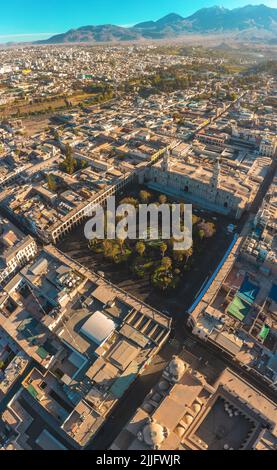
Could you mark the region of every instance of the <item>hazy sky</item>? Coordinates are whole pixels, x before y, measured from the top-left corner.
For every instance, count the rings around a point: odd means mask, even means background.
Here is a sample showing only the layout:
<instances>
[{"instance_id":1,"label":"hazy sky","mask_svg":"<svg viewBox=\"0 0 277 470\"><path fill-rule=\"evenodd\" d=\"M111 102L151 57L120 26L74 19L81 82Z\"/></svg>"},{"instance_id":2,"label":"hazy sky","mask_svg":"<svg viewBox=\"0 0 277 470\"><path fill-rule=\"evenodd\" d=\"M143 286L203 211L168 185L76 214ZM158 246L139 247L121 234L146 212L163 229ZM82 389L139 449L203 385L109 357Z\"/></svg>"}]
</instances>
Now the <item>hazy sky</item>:
<instances>
[{"instance_id":1,"label":"hazy sky","mask_svg":"<svg viewBox=\"0 0 277 470\"><path fill-rule=\"evenodd\" d=\"M174 12L186 16L190 15L200 8L218 4L228 8L235 8L249 3L254 4L264 3L269 6L277 8L277 0L251 0L211 0L94 0L10 0L1 3L0 20L0 42L30 40L48 37L56 33L63 32L69 29L91 24L111 23L121 25L131 25L144 20L157 19L169 13Z\"/></svg>"}]
</instances>

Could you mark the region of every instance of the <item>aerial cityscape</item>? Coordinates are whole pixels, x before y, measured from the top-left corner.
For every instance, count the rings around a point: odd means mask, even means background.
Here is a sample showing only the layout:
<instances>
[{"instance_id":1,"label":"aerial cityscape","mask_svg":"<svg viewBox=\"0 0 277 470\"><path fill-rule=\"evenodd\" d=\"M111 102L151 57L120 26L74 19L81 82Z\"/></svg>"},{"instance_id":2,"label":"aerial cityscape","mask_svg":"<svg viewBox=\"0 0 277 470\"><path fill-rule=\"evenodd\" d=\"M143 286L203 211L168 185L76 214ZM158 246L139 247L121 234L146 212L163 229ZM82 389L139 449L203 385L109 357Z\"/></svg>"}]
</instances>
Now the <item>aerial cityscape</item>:
<instances>
[{"instance_id":1,"label":"aerial cityscape","mask_svg":"<svg viewBox=\"0 0 277 470\"><path fill-rule=\"evenodd\" d=\"M111 463L124 465L124 455L163 455L167 450L182 456L184 451L277 450L277 0L245 6L244 2L228 0L221 6L202 0L188 7L181 0L144 2L136 9L124 0L80 1L73 7L71 0L62 0L52 19L50 0L42 19L34 1L16 2L12 10L4 5L0 30L0 451L98 451ZM176 209L180 211L180 239L171 226ZM148 456L149 467L160 462ZM189 245L181 245L188 233ZM93 230L100 226L101 236ZM168 226L163 223L169 213Z\"/></svg>"}]
</instances>

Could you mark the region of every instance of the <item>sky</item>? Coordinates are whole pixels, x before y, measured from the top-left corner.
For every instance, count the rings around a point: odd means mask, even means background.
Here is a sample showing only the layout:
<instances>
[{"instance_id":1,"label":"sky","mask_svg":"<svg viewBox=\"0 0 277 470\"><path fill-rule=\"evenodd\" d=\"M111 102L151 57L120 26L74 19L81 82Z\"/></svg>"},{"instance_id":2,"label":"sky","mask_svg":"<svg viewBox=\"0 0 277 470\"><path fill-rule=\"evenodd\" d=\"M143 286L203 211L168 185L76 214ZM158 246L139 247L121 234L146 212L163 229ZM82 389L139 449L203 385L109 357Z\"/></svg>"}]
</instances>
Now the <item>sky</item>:
<instances>
[{"instance_id":1,"label":"sky","mask_svg":"<svg viewBox=\"0 0 277 470\"><path fill-rule=\"evenodd\" d=\"M64 32L70 29L91 24L101 24L110 23L125 26L130 26L136 23L147 20L156 20L172 12L177 13L185 17L204 7L213 6L217 4L229 8L234 8L250 4L259 4L263 3L269 6L277 8L277 0L218 0L196 0L192 1L188 0L38 0L10 0L1 3L0 22L0 43L12 41L28 41L46 38L58 33Z\"/></svg>"}]
</instances>

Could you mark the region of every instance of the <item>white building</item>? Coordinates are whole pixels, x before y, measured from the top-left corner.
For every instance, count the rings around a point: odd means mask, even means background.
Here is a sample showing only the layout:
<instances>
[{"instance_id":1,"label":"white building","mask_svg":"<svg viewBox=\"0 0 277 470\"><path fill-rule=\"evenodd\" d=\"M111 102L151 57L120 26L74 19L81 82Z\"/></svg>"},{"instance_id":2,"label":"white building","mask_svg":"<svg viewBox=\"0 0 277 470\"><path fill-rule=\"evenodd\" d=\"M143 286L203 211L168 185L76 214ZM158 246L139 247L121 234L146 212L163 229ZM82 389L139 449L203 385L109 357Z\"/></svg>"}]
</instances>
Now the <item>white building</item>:
<instances>
[{"instance_id":1,"label":"white building","mask_svg":"<svg viewBox=\"0 0 277 470\"><path fill-rule=\"evenodd\" d=\"M34 258L37 252L37 246L35 240L30 236L25 236L9 222L6 220L0 219L0 284L7 280L11 274L15 273L19 269L29 262L33 258Z\"/></svg>"},{"instance_id":2,"label":"white building","mask_svg":"<svg viewBox=\"0 0 277 470\"><path fill-rule=\"evenodd\" d=\"M259 150L260 155L271 157L275 157L277 154L277 138L275 137L267 137L262 139Z\"/></svg>"}]
</instances>

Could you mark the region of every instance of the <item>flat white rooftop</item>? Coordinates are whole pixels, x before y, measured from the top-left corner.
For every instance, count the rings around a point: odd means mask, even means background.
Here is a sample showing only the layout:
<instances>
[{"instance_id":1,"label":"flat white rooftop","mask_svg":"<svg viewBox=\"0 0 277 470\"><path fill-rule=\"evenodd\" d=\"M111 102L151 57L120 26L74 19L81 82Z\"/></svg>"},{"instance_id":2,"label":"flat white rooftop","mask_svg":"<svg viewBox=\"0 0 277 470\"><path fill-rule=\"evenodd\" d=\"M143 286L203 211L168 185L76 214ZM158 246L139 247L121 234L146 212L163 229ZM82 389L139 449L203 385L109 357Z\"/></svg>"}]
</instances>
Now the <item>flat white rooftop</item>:
<instances>
[{"instance_id":1,"label":"flat white rooftop","mask_svg":"<svg viewBox=\"0 0 277 470\"><path fill-rule=\"evenodd\" d=\"M90 317L82 327L81 331L87 338L95 343L100 346L108 339L115 330L117 325L113 320L108 318L104 313L97 311Z\"/></svg>"}]
</instances>

